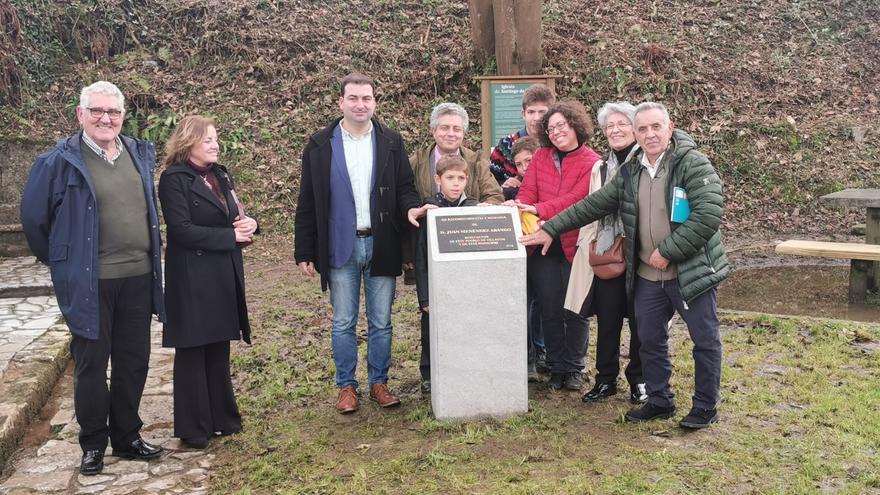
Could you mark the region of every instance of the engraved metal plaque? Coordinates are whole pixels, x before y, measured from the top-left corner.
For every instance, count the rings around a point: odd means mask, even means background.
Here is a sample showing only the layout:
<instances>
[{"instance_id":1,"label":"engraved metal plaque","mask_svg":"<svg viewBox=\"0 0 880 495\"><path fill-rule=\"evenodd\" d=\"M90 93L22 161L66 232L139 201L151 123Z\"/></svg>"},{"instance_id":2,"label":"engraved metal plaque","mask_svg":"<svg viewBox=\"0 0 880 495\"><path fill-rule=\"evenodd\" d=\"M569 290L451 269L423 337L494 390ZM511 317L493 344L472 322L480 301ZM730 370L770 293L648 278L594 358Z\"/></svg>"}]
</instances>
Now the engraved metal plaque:
<instances>
[{"instance_id":1,"label":"engraved metal plaque","mask_svg":"<svg viewBox=\"0 0 880 495\"><path fill-rule=\"evenodd\" d=\"M518 250L512 215L508 214L472 214L470 215L460 215L438 216L434 218L437 236L439 253Z\"/></svg>"}]
</instances>

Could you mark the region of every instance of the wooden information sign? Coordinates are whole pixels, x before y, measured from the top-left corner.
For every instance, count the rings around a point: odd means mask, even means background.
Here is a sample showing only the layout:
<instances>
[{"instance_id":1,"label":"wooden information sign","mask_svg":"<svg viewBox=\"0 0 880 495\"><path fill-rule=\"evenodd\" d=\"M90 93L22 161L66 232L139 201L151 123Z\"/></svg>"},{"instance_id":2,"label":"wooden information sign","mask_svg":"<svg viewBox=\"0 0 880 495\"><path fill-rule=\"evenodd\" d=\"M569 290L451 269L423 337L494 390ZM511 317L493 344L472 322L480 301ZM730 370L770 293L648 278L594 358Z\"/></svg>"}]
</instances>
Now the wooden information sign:
<instances>
[{"instance_id":1,"label":"wooden information sign","mask_svg":"<svg viewBox=\"0 0 880 495\"><path fill-rule=\"evenodd\" d=\"M489 154L501 138L523 128L524 124L521 114L522 108L522 95L529 86L536 83L544 83L555 93L555 79L561 76L553 75L525 75L523 76L495 76L477 77L481 82L481 117L482 145L485 156Z\"/></svg>"}]
</instances>

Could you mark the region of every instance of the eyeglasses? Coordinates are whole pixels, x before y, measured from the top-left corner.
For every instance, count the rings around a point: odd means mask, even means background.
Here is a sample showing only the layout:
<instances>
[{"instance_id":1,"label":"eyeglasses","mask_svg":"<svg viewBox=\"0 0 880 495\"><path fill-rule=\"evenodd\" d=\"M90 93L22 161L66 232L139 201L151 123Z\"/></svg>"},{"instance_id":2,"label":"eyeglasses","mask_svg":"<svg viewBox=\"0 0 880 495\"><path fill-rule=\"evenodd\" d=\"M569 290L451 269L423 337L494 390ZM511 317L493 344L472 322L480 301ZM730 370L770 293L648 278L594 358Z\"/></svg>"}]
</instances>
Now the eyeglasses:
<instances>
[{"instance_id":1,"label":"eyeglasses","mask_svg":"<svg viewBox=\"0 0 880 495\"><path fill-rule=\"evenodd\" d=\"M554 126L548 126L545 131L548 136L553 134L558 131L562 132L569 128L569 123L563 121Z\"/></svg>"},{"instance_id":2,"label":"eyeglasses","mask_svg":"<svg viewBox=\"0 0 880 495\"><path fill-rule=\"evenodd\" d=\"M101 119L106 112L108 117L112 120L118 120L122 116L123 112L117 109L88 108L87 109L91 117L97 119Z\"/></svg>"},{"instance_id":3,"label":"eyeglasses","mask_svg":"<svg viewBox=\"0 0 880 495\"><path fill-rule=\"evenodd\" d=\"M614 129L618 129L623 130L627 128L632 127L632 124L628 122L622 122L620 123L610 123L606 125L604 129L607 131L609 131Z\"/></svg>"}]
</instances>

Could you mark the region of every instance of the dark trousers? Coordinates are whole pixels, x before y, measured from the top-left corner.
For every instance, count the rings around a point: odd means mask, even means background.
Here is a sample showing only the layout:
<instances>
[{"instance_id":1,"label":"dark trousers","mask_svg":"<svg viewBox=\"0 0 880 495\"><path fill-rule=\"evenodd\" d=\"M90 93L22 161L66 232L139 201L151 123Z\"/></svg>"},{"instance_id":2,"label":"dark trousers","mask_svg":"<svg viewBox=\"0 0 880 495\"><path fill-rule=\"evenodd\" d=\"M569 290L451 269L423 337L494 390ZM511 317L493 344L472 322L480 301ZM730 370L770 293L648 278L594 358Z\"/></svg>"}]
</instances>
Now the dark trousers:
<instances>
[{"instance_id":1,"label":"dark trousers","mask_svg":"<svg viewBox=\"0 0 880 495\"><path fill-rule=\"evenodd\" d=\"M421 344L420 371L422 380L430 380L430 326L429 313L420 310L421 317L420 318L421 336L420 334Z\"/></svg>"},{"instance_id":2,"label":"dark trousers","mask_svg":"<svg viewBox=\"0 0 880 495\"><path fill-rule=\"evenodd\" d=\"M541 317L541 305L536 291L531 283L527 283L527 361L529 366L535 365L538 355L545 352L544 338Z\"/></svg>"},{"instance_id":3,"label":"dark trousers","mask_svg":"<svg viewBox=\"0 0 880 495\"><path fill-rule=\"evenodd\" d=\"M674 395L669 383L672 372L668 348L668 319L677 311L686 323L693 345L693 357L695 364L695 391L693 397L693 406L708 409L714 409L719 399L722 349L716 303L716 289L711 289L687 303L683 302L677 281L652 282L636 276L634 301L641 351L642 367L649 399L652 404L663 407L675 406Z\"/></svg>"},{"instance_id":4,"label":"dark trousers","mask_svg":"<svg viewBox=\"0 0 880 495\"><path fill-rule=\"evenodd\" d=\"M571 263L562 255L549 254L544 256L537 252L528 258L527 269L529 280L535 288L540 301L547 365L552 373L583 372L588 342L588 320L580 315L563 308L571 267Z\"/></svg>"},{"instance_id":5,"label":"dark trousers","mask_svg":"<svg viewBox=\"0 0 880 495\"><path fill-rule=\"evenodd\" d=\"M152 305L152 273L139 276L99 280L99 337L95 341L73 335L70 348L74 362L74 402L76 418L80 426L79 440L82 450L105 450L109 439L112 448L125 448L136 439L143 424L138 414L139 406L147 376L150 352L150 325ZM109 389L107 384L108 361L113 361Z\"/></svg>"},{"instance_id":6,"label":"dark trousers","mask_svg":"<svg viewBox=\"0 0 880 495\"><path fill-rule=\"evenodd\" d=\"M185 439L208 439L216 432L229 434L241 431L241 417L237 406L230 375L230 347L229 340L200 346L176 349L174 363L174 436Z\"/></svg>"},{"instance_id":7,"label":"dark trousers","mask_svg":"<svg viewBox=\"0 0 880 495\"><path fill-rule=\"evenodd\" d=\"M630 309L626 292L626 275L605 281L595 276L592 291L592 306L596 315L597 323L596 365L597 372L596 383L615 383L619 374L620 342L624 318L628 316L630 338L629 345L629 362L625 369L625 375L630 386L643 382L640 354L640 345L635 320Z\"/></svg>"}]
</instances>

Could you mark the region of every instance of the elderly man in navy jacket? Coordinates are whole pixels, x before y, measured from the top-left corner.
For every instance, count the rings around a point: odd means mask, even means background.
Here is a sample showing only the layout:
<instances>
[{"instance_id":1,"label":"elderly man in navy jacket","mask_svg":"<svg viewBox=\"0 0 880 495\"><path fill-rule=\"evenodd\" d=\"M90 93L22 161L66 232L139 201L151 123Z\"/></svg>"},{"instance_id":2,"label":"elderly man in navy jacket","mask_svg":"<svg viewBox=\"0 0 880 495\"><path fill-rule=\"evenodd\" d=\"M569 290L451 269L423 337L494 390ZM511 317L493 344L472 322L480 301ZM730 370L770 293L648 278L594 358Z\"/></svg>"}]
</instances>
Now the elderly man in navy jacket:
<instances>
[{"instance_id":1,"label":"elderly man in navy jacket","mask_svg":"<svg viewBox=\"0 0 880 495\"><path fill-rule=\"evenodd\" d=\"M163 316L159 228L154 187L155 150L152 143L120 136L124 114L124 97L115 85L103 80L83 88L76 114L82 129L37 158L32 168L22 196L21 217L26 238L37 259L50 266L57 302L73 335L70 348L74 361L74 400L76 417L80 425L79 440L83 453L80 471L87 476L101 473L108 439L117 457L146 459L158 457L163 449L145 442L140 435L142 424L138 410L147 375L150 350L150 320L153 313ZM109 389L107 385L108 359L114 364Z\"/></svg>"},{"instance_id":2,"label":"elderly man in navy jacket","mask_svg":"<svg viewBox=\"0 0 880 495\"><path fill-rule=\"evenodd\" d=\"M358 319L360 286L363 279L368 330L367 364L371 398L381 407L397 406L401 401L387 387L391 356L391 310L395 288L395 277L401 274L401 236L405 231L405 219L418 226L416 218L424 213L413 183L413 175L400 135L372 118L376 106L372 80L363 74L351 73L341 80L338 104L343 116L310 137L303 153L300 191L295 219L295 259L302 273L310 277L319 271L323 290L330 289L330 299L333 312L331 337L338 392L336 410L343 414L358 410L358 384L355 375L358 354L355 328Z\"/></svg>"}]
</instances>

